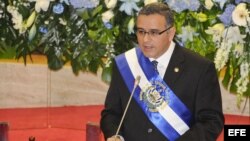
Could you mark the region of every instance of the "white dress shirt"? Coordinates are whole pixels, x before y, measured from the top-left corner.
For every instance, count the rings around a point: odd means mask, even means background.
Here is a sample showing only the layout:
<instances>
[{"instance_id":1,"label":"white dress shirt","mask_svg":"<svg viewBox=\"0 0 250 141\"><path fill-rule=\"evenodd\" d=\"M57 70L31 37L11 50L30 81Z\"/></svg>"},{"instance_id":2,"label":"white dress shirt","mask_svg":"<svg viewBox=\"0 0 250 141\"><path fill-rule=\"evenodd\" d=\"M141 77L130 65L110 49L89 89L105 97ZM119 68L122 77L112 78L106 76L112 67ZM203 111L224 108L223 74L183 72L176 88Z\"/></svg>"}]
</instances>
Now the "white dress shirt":
<instances>
[{"instance_id":1,"label":"white dress shirt","mask_svg":"<svg viewBox=\"0 0 250 141\"><path fill-rule=\"evenodd\" d=\"M172 41L169 47L165 53L158 58L156 59L153 58L149 58L151 62L154 60L156 60L158 63L157 68L160 76L163 78L165 74L167 68L171 57L173 53L175 47L175 43Z\"/></svg>"}]
</instances>

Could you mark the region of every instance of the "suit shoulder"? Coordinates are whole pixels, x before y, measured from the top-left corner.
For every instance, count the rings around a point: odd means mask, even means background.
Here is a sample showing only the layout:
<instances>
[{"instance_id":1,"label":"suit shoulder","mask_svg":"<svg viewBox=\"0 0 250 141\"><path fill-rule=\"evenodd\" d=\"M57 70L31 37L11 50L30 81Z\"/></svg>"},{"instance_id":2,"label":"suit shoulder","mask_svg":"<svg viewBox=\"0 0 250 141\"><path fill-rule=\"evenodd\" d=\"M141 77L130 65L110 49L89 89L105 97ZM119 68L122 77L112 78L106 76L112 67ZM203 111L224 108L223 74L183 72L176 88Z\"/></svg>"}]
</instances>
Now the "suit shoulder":
<instances>
[{"instance_id":1,"label":"suit shoulder","mask_svg":"<svg viewBox=\"0 0 250 141\"><path fill-rule=\"evenodd\" d=\"M192 62L198 64L196 63L201 64L213 64L212 60L210 60L207 58L203 56L202 56L199 54L189 49L181 47L178 47L179 51L180 49L181 51L182 52L184 57L186 61L188 61L192 63Z\"/></svg>"}]
</instances>

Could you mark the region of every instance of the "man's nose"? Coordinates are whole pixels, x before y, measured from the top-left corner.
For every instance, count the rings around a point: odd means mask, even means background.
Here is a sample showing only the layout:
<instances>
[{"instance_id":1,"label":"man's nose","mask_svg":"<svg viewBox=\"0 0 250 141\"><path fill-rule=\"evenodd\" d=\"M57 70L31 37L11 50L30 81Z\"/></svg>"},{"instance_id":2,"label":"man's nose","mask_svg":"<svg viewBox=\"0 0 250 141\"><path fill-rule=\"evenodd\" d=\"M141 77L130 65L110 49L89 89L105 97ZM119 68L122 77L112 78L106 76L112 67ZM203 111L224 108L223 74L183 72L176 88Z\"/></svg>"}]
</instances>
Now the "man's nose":
<instances>
[{"instance_id":1,"label":"man's nose","mask_svg":"<svg viewBox=\"0 0 250 141\"><path fill-rule=\"evenodd\" d=\"M151 38L149 34L150 33L145 33L145 35L143 37L143 41L145 42L151 40Z\"/></svg>"}]
</instances>

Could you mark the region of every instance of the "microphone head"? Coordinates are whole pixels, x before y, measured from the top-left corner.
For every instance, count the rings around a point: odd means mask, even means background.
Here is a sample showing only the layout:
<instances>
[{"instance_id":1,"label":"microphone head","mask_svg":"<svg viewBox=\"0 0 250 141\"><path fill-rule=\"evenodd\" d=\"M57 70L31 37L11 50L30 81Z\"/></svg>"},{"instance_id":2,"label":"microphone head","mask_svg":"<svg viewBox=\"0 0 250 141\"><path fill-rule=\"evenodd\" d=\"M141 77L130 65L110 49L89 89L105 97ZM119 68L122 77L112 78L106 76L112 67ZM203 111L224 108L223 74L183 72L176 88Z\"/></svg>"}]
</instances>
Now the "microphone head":
<instances>
[{"instance_id":1,"label":"microphone head","mask_svg":"<svg viewBox=\"0 0 250 141\"><path fill-rule=\"evenodd\" d=\"M138 85L140 81L141 77L142 76L138 75L135 80L135 85Z\"/></svg>"}]
</instances>

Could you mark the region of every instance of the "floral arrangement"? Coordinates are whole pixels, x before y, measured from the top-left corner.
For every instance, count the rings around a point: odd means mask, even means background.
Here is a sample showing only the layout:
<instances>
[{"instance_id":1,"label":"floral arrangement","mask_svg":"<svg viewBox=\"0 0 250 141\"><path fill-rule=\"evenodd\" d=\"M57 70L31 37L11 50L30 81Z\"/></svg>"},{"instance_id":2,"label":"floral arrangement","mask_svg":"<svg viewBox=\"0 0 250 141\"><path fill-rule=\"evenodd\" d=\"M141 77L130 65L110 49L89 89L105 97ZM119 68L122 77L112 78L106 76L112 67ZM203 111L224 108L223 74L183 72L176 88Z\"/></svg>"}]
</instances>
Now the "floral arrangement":
<instances>
[{"instance_id":1,"label":"floral arrangement","mask_svg":"<svg viewBox=\"0 0 250 141\"><path fill-rule=\"evenodd\" d=\"M96 72L101 68L103 80L110 81L110 76L113 57L135 46L136 44L136 37L134 33L135 21L136 16L139 10L145 5L152 2L161 2L166 3L172 8L175 13L175 24L177 31L175 40L185 47L190 49L214 61L219 74L222 78L222 82L227 89L232 92L237 94L238 98L238 104L240 105L243 96L250 96L250 15L249 17L250 0L145 0L0 0L0 57L6 54L14 55L17 60L21 57L25 59L32 54L43 54L47 56L49 68L53 70L61 69L68 62L71 64L73 72L77 74L81 71L89 71Z\"/></svg>"}]
</instances>

